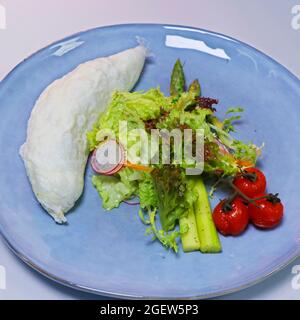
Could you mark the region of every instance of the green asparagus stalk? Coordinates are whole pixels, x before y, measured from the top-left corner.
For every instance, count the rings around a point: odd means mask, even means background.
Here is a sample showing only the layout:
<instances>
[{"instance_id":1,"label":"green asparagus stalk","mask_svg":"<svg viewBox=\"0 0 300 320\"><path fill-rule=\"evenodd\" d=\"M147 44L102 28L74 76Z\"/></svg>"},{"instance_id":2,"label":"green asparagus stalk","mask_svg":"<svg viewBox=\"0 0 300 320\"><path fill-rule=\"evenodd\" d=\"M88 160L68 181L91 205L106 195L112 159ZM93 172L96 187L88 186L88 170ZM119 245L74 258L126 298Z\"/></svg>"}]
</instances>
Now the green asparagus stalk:
<instances>
[{"instance_id":1,"label":"green asparagus stalk","mask_svg":"<svg viewBox=\"0 0 300 320\"><path fill-rule=\"evenodd\" d=\"M195 97L201 96L201 87L199 82L198 79L194 80L190 85L188 91L193 94L194 94Z\"/></svg>"},{"instance_id":2,"label":"green asparagus stalk","mask_svg":"<svg viewBox=\"0 0 300 320\"><path fill-rule=\"evenodd\" d=\"M185 77L183 67L180 60L178 59L175 64L173 69L171 77L170 92L171 96L177 96L184 92L185 90Z\"/></svg>"},{"instance_id":3,"label":"green asparagus stalk","mask_svg":"<svg viewBox=\"0 0 300 320\"><path fill-rule=\"evenodd\" d=\"M197 227L196 220L193 207L191 207L188 212L187 216L181 218L179 222L180 228L181 229L182 229L186 226L188 226L188 231L185 233L181 235L181 238L183 250L185 252L198 251L200 248L200 244L197 231Z\"/></svg>"},{"instance_id":4,"label":"green asparagus stalk","mask_svg":"<svg viewBox=\"0 0 300 320\"><path fill-rule=\"evenodd\" d=\"M193 190L198 194L198 199L195 201L194 206L195 216L197 225L198 235L200 243L200 251L204 253L217 253L222 251L222 249L218 234L212 218L212 215L209 201L207 192L204 184L202 178L198 177L194 181L194 186Z\"/></svg>"}]
</instances>

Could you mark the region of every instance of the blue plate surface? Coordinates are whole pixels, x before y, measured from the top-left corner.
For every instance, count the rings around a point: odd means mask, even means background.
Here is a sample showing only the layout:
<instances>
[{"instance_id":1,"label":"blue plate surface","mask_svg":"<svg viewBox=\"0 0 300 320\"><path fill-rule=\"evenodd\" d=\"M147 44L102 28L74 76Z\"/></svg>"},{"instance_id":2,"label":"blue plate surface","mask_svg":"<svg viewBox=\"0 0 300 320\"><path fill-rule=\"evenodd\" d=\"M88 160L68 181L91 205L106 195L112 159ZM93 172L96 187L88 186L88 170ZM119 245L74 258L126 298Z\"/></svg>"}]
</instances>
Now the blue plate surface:
<instances>
[{"instance_id":1,"label":"blue plate surface","mask_svg":"<svg viewBox=\"0 0 300 320\"><path fill-rule=\"evenodd\" d=\"M25 262L52 279L75 288L107 295L137 298L201 298L215 296L240 289L255 283L283 267L300 253L300 219L298 189L300 178L299 162L300 138L300 81L283 67L265 55L249 46L226 36L188 27L137 24L113 26L95 29L75 35L41 50L15 68L0 84L0 176L0 231L10 246ZM222 254L204 255L198 252L187 254L180 251L178 255L168 252L158 243L153 243L144 235L145 229L137 216L138 208L125 205L111 212L103 212L101 201L91 183L91 170L87 170L85 192L75 208L68 215L69 225L57 226L40 206L33 195L23 164L18 154L19 147L25 141L27 122L32 108L39 95L51 82L65 74L81 63L94 58L112 54L136 45L136 36L144 39L154 55L148 62L136 89L148 89L158 85L167 93L172 66L178 57L184 62L188 81L200 78L204 96L219 98L218 113L221 117L228 106L241 106L245 108L244 119L239 125L237 137L265 145L260 164L267 176L269 191L279 192L285 204L285 220L277 229L267 232L258 230L251 226L240 238L222 237L223 250ZM219 199L218 194L212 204Z\"/></svg>"}]
</instances>

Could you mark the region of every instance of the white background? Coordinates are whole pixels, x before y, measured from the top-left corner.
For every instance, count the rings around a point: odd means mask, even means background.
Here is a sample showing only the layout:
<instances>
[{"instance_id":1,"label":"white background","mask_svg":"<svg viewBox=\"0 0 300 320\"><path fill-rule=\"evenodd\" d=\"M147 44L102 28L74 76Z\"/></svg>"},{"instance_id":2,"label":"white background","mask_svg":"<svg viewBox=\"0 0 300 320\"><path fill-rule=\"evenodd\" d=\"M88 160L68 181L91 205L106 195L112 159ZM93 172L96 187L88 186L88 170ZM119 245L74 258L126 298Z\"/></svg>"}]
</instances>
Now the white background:
<instances>
[{"instance_id":1,"label":"white background","mask_svg":"<svg viewBox=\"0 0 300 320\"><path fill-rule=\"evenodd\" d=\"M291 25L292 15L291 10L294 5L300 4L300 0L184 0L87 0L0 0L0 4L6 6L7 30L0 30L0 80L4 77L14 66L35 51L53 42L73 33L95 27L105 25L136 22L148 22L177 24L194 26L227 34L245 42L265 52L284 65L300 78L299 52L300 48L300 30L294 30ZM0 239L0 264L6 268L7 277L6 290L0 290L0 299L95 299L99 297L75 291L54 283L33 271L17 259L7 248ZM284 270L262 283L241 292L223 297L225 299L300 299L300 290L292 289L292 279L296 276L291 273L293 265L300 265L300 258Z\"/></svg>"}]
</instances>

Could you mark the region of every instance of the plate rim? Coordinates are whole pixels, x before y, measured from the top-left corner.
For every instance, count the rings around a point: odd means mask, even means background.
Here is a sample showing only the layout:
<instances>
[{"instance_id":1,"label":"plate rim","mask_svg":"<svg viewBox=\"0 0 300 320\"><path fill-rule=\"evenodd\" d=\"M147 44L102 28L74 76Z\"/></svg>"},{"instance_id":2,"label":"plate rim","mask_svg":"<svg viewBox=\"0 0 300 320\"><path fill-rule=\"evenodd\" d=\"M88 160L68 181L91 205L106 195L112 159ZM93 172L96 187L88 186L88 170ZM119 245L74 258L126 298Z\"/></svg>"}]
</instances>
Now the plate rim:
<instances>
[{"instance_id":1,"label":"plate rim","mask_svg":"<svg viewBox=\"0 0 300 320\"><path fill-rule=\"evenodd\" d=\"M160 296L149 296L137 295L126 293L117 293L89 287L86 287L82 285L70 282L59 277L54 275L51 273L38 266L31 260L16 249L0 231L0 235L3 241L8 248L23 262L32 269L40 274L45 277L59 284L79 291L106 297L121 299L136 300L199 300L215 298L238 292L239 292L263 282L282 270L295 260L300 257L300 253L299 252L294 255L290 255L290 257L276 268L262 276L254 280L246 282L242 285L231 288L218 290L213 293L209 294L201 294L197 295L176 297L172 296L168 296L164 297Z\"/></svg>"},{"instance_id":2,"label":"plate rim","mask_svg":"<svg viewBox=\"0 0 300 320\"><path fill-rule=\"evenodd\" d=\"M27 265L40 274L53 281L76 290L103 296L122 299L134 299L149 300L156 299L163 300L174 299L179 300L186 299L191 300L215 298L240 291L248 288L262 282L286 267L300 256L300 247L291 251L284 260L270 271L261 272L259 276L253 280L247 280L243 282L238 286L233 286L216 290L210 293L187 296L165 296L147 296L135 294L131 294L124 292L113 292L84 286L61 278L45 270L32 261L28 256L17 249L8 238L0 224L0 235L7 247L22 261ZM83 34L99 30L124 27L144 26L155 27L170 27L179 28L183 29L173 29L173 31L199 31L212 36L217 36L229 41L231 40L259 54L272 63L277 65L292 80L300 83L300 79L285 66L273 58L253 46L235 38L221 33L197 27L165 23L122 23L120 24L115 24L86 29L70 35L50 43L42 48L29 55L15 66L10 72L6 74L0 82L0 91L4 85L10 78L26 61L31 59L40 53L49 48L64 41L67 41L75 37L79 37Z\"/></svg>"}]
</instances>

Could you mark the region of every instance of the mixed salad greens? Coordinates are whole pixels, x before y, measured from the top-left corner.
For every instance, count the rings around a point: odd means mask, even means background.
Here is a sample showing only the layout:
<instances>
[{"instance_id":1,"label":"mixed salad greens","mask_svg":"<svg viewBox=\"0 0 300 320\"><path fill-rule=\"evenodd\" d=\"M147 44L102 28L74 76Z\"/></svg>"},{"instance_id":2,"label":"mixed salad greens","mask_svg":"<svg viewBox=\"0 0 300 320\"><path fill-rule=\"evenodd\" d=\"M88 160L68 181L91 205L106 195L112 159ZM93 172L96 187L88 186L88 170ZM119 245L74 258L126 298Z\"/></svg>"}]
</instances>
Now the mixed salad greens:
<instances>
[{"instance_id":1,"label":"mixed salad greens","mask_svg":"<svg viewBox=\"0 0 300 320\"><path fill-rule=\"evenodd\" d=\"M202 97L200 83L196 79L187 88L182 63L177 60L172 73L170 88L170 96L165 96L157 87L145 92L115 92L106 112L100 116L92 131L87 134L90 151L94 152L103 141L110 139L109 135L103 135L103 129L108 129L118 136L120 128L120 121L126 121L128 130L137 129L145 129L150 137L151 130L166 129L170 131L174 129L192 129L194 133L198 128L204 131L204 172L197 176L190 176L186 174L186 169L195 165L187 162L178 163L173 159L170 164L151 164L147 166L140 163L134 163L128 154L129 166L124 166L117 172L111 175L95 174L92 178L92 182L102 199L103 206L107 211L117 207L124 201L132 201L135 197L139 198L140 209L139 214L142 222L147 225L146 234L158 240L166 247L178 252L178 241L180 237L184 252L199 250L204 253L216 253L222 250L221 244L216 228L210 206L209 197L204 182L205 178L215 179L216 183L210 193L212 194L216 186L227 179L232 179L240 175L245 175L247 168L254 167L261 150L252 143L245 143L234 138L230 133L235 132L234 122L239 119L243 108L237 107L228 109L226 119L220 120L216 115L214 105L218 104L218 100L210 98ZM127 142L127 148L135 144L138 138L134 136L129 136ZM228 211L233 210L231 203L226 203ZM170 148L175 148L171 143Z\"/></svg>"}]
</instances>

